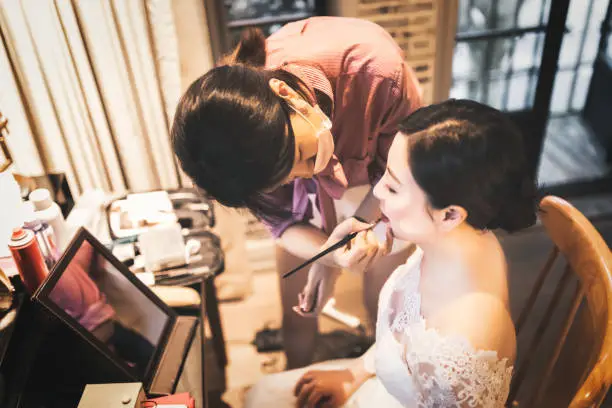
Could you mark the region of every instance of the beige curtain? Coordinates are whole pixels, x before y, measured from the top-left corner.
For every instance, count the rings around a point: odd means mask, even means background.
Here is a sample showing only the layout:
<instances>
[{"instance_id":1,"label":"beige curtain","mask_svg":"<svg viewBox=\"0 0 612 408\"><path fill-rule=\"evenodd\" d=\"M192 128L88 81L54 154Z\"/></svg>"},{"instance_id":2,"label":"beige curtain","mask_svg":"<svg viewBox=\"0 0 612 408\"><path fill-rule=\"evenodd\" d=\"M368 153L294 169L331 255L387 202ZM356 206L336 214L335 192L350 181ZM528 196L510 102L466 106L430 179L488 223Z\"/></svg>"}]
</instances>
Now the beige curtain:
<instances>
[{"instance_id":1,"label":"beige curtain","mask_svg":"<svg viewBox=\"0 0 612 408\"><path fill-rule=\"evenodd\" d=\"M46 172L65 172L73 193L79 194L87 189L100 188L109 191L131 190L136 191L178 187L179 176L170 145L168 129L181 89L178 47L171 0L0 0L0 30L2 37L0 52L0 109L9 118L11 133L8 143L15 160L15 171L32 176Z\"/></svg>"}]
</instances>

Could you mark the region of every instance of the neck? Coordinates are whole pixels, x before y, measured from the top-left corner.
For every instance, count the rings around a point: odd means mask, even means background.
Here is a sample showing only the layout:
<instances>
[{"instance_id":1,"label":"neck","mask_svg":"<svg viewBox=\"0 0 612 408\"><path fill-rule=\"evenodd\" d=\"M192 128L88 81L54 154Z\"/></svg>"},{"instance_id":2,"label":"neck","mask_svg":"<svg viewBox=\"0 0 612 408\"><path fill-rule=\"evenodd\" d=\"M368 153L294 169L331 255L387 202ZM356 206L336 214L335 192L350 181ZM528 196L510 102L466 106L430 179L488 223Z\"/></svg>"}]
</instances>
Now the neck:
<instances>
[{"instance_id":1,"label":"neck","mask_svg":"<svg viewBox=\"0 0 612 408\"><path fill-rule=\"evenodd\" d=\"M419 244L423 252L425 257L434 260L439 260L443 262L454 262L454 260L463 259L467 256L475 251L482 251L484 240L488 239L491 233L475 229L464 223L450 231L436 236L435 238L427 242Z\"/></svg>"}]
</instances>

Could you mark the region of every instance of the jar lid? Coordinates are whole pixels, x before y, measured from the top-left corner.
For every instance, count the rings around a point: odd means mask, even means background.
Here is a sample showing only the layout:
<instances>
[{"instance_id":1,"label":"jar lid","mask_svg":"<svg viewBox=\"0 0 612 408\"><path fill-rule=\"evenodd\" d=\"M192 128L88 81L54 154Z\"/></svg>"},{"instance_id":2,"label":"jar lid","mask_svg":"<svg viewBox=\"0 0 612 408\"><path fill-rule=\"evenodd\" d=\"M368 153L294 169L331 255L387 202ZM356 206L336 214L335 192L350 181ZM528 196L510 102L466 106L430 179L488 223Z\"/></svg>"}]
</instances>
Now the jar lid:
<instances>
[{"instance_id":1,"label":"jar lid","mask_svg":"<svg viewBox=\"0 0 612 408\"><path fill-rule=\"evenodd\" d=\"M52 203L50 192L47 189L41 188L35 190L31 192L29 197L30 201L34 204L36 211L41 211L46 209L50 207Z\"/></svg>"}]
</instances>

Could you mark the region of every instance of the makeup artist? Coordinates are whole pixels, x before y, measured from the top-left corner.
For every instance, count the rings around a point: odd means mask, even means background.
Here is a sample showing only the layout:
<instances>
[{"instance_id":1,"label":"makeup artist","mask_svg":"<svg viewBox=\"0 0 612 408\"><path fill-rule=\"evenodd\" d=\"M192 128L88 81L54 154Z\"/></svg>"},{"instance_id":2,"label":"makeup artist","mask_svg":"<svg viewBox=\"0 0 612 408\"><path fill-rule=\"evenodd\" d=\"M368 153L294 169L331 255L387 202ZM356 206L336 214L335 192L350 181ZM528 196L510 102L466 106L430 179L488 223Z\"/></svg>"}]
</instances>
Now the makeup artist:
<instances>
[{"instance_id":1,"label":"makeup artist","mask_svg":"<svg viewBox=\"0 0 612 408\"><path fill-rule=\"evenodd\" d=\"M279 275L287 272L349 232L368 228L356 220L343 223L335 230L339 216L356 215L368 221L379 219L380 211L370 188L384 173L388 153L400 119L420 107L420 91L414 74L404 61L402 52L389 34L374 23L356 19L333 17L316 17L286 25L267 39L256 28L245 31L236 49L219 65L195 81L179 102L172 129L173 146L183 169L199 187L226 206L250 209L270 230L277 240L276 257ZM316 315L332 294L334 284L342 268L363 272L366 309L374 323L379 291L391 272L406 259L411 248L405 248L369 264L384 253L384 238L376 239L373 232L363 232L349 248L337 251L288 279L281 279L284 342L289 369L311 363L317 331L317 319L302 316ZM293 313L299 295L301 308L310 313ZM301 294L306 284L311 288L304 292L317 295L304 299ZM349 214L340 214L339 208L349 209Z\"/></svg>"}]
</instances>

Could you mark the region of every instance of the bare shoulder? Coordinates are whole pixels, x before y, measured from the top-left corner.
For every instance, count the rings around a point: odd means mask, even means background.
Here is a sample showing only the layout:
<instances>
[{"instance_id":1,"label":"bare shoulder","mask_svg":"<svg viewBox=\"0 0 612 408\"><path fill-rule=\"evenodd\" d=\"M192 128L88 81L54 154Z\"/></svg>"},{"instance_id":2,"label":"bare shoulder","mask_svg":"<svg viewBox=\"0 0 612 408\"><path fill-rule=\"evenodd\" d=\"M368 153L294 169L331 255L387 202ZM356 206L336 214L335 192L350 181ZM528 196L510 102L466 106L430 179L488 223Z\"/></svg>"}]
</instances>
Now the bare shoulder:
<instances>
[{"instance_id":1,"label":"bare shoulder","mask_svg":"<svg viewBox=\"0 0 612 408\"><path fill-rule=\"evenodd\" d=\"M467 339L476 350L497 351L499 358L507 358L511 361L514 361L516 350L516 335L511 316L503 300L491 294L482 292L472 292L459 297L444 307L430 322L440 333L448 335L458 335Z\"/></svg>"}]
</instances>

